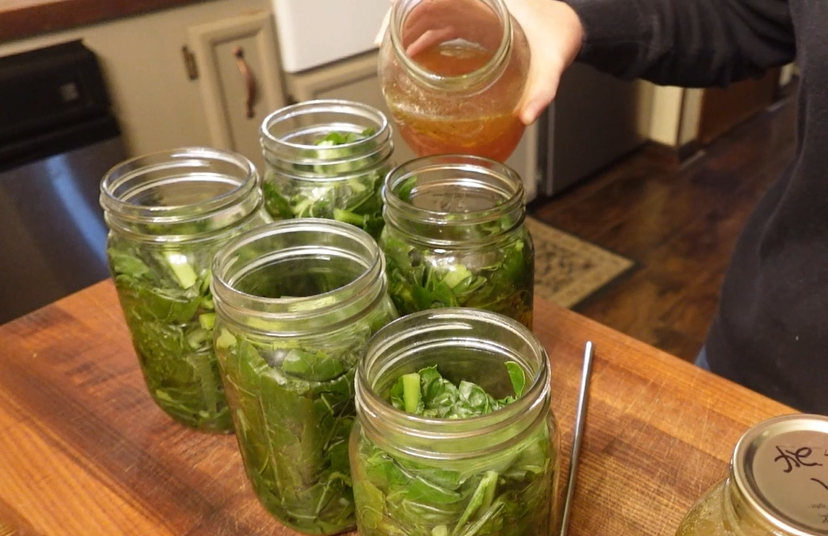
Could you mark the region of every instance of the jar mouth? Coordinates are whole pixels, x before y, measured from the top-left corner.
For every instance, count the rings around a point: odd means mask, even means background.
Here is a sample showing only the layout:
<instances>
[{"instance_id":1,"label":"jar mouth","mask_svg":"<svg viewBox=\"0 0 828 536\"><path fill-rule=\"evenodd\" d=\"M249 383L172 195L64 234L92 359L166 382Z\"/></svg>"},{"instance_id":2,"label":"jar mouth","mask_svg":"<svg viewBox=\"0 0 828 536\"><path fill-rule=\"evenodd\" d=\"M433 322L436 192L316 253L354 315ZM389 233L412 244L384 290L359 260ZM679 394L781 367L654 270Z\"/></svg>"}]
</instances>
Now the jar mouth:
<instances>
[{"instance_id":1,"label":"jar mouth","mask_svg":"<svg viewBox=\"0 0 828 536\"><path fill-rule=\"evenodd\" d=\"M142 155L121 162L106 172L100 184L100 204L106 212L108 221L126 232L135 231L135 226L140 226L143 232L153 234L146 226L156 224L163 227L158 231L165 235L175 234L176 226L191 224L208 219L216 220L201 231L214 231L247 215L262 203L256 194L258 183L258 173L253 163L241 155L216 149L201 147L185 147ZM242 207L243 215L239 213L240 204L252 196L256 198L250 207Z\"/></svg>"},{"instance_id":2,"label":"jar mouth","mask_svg":"<svg viewBox=\"0 0 828 536\"><path fill-rule=\"evenodd\" d=\"M423 0L399 0L393 4L389 32L392 45L398 59L415 79L429 87L449 91L467 91L482 88L495 78L506 68L507 60L511 52L512 42L512 26L511 17L503 0L479 0L485 7L490 8L500 21L502 29L502 35L499 43L492 57L481 67L468 73L457 75L442 75L425 68L408 55L405 40L402 31L410 14L414 8L423 2Z\"/></svg>"},{"instance_id":3,"label":"jar mouth","mask_svg":"<svg viewBox=\"0 0 828 536\"><path fill-rule=\"evenodd\" d=\"M260 142L265 159L272 165L279 168L289 168L292 174L307 175L309 179L320 174L311 167L321 165L333 168L348 167L352 169L362 169L374 166L387 160L393 149L389 121L383 113L370 106L356 102L332 99L321 99L308 101L284 107L268 115L260 125ZM317 145L318 141L334 132L363 136L359 139L333 145Z\"/></svg>"},{"instance_id":4,"label":"jar mouth","mask_svg":"<svg viewBox=\"0 0 828 536\"><path fill-rule=\"evenodd\" d=\"M513 319L489 311L467 308L445 308L418 312L400 318L382 327L369 342L365 357L358 366L356 388L357 410L372 415L362 424L368 429L372 421L382 423L383 432L371 433L373 439L383 442L384 435L395 434L406 437L405 445L392 447L418 457L439 458L443 456L478 456L481 450L501 448L506 444L518 443L544 419L550 403L549 360L546 352L528 328ZM488 364L514 361L525 371L527 382L524 391L516 400L491 413L464 419L442 419L411 414L395 408L383 395L398 377L424 366L437 365L438 369L476 370L477 375L492 377L493 371L482 372L478 357ZM466 353L463 364L454 359L431 363L433 356L448 354L461 347ZM484 339L473 334L485 332Z\"/></svg>"},{"instance_id":5,"label":"jar mouth","mask_svg":"<svg viewBox=\"0 0 828 536\"><path fill-rule=\"evenodd\" d=\"M365 306L382 300L386 291L384 280L384 260L375 241L368 234L352 225L332 220L312 218L282 220L255 228L232 239L218 251L213 261L211 285L217 311L225 310L229 322L240 322L234 319L247 318L244 330L266 333L271 336L295 336L324 329L329 332L348 325L371 307Z\"/></svg>"},{"instance_id":6,"label":"jar mouth","mask_svg":"<svg viewBox=\"0 0 828 536\"><path fill-rule=\"evenodd\" d=\"M401 231L409 230L413 234L448 243L459 240L469 243L476 242L469 234L469 228L487 226L480 238L488 240L494 235L505 235L522 224L525 216L525 193L520 176L507 165L484 157L458 154L449 154L416 158L396 167L387 175L382 192L385 222Z\"/></svg>"}]
</instances>

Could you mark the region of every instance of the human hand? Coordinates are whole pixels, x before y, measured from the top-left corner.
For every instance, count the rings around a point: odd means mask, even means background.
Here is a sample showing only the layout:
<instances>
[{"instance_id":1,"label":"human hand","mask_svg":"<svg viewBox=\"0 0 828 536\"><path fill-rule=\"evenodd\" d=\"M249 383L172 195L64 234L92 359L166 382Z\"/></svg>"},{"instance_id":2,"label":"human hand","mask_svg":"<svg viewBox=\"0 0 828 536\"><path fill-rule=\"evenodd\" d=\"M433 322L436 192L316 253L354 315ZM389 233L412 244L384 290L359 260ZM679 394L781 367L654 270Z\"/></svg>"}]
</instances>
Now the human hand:
<instances>
[{"instance_id":1,"label":"human hand","mask_svg":"<svg viewBox=\"0 0 828 536\"><path fill-rule=\"evenodd\" d=\"M518 114L522 122L527 125L533 123L544 109L553 101L556 95L560 79L564 71L577 57L583 37L583 28L578 16L570 6L562 2L554 0L504 0L514 19L518 21L526 36L531 52L530 67L524 93L518 105Z\"/></svg>"}]
</instances>

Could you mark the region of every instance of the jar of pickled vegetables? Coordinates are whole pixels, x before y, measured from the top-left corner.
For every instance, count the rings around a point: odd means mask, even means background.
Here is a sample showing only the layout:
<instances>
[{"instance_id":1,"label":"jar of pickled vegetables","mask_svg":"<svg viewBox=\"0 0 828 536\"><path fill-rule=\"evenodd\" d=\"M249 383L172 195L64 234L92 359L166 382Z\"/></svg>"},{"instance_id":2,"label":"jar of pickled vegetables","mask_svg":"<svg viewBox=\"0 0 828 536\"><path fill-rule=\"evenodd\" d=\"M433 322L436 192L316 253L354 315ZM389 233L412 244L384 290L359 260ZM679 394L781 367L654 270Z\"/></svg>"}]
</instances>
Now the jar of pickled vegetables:
<instances>
[{"instance_id":1,"label":"jar of pickled vegetables","mask_svg":"<svg viewBox=\"0 0 828 536\"><path fill-rule=\"evenodd\" d=\"M262 187L267 211L275 219L285 219L309 217L333 219L356 225L376 238L383 226L380 190L385 176L392 167L393 145L390 126L384 114L369 106L355 102L340 100L313 100L285 107L272 113L264 119L260 129L260 140L266 165Z\"/></svg>"},{"instance_id":2,"label":"jar of pickled vegetables","mask_svg":"<svg viewBox=\"0 0 828 536\"><path fill-rule=\"evenodd\" d=\"M181 148L137 157L118 164L102 178L100 200L109 229L107 248L109 266L122 309L149 393L158 405L173 418L196 429L209 432L231 432L232 425L213 348L212 333L215 315L210 286L210 268L214 252L232 236L271 220L264 211L255 166L241 155L208 148Z\"/></svg>"},{"instance_id":3,"label":"jar of pickled vegetables","mask_svg":"<svg viewBox=\"0 0 828 536\"><path fill-rule=\"evenodd\" d=\"M384 97L401 136L416 154L421 156L450 153L472 154L504 161L511 155L523 135L524 127L517 114L517 107L527 80L530 56L527 40L519 24L511 17L503 0L397 0L391 10L388 27L380 47L378 71Z\"/></svg>"},{"instance_id":4,"label":"jar of pickled vegetables","mask_svg":"<svg viewBox=\"0 0 828 536\"><path fill-rule=\"evenodd\" d=\"M415 159L396 168L387 176L383 194L386 226L379 241L386 258L390 294L401 315L441 307L470 307L489 310L509 316L531 328L534 285L534 249L530 234L525 225L525 195L520 177L509 166L484 158L465 155L442 155Z\"/></svg>"},{"instance_id":5,"label":"jar of pickled vegetables","mask_svg":"<svg viewBox=\"0 0 828 536\"><path fill-rule=\"evenodd\" d=\"M748 430L737 443L732 456L728 475L704 494L685 516L677 532L681 536L828 536L828 417L819 415L793 414L778 417L759 423Z\"/></svg>"},{"instance_id":6,"label":"jar of pickled vegetables","mask_svg":"<svg viewBox=\"0 0 828 536\"><path fill-rule=\"evenodd\" d=\"M356 381L357 422L351 435L350 456L360 536L416 535L535 536L552 534L559 469L559 441L557 424L550 407L550 372L547 353L529 329L510 318L482 310L455 308L420 312L400 318L379 331L369 344L365 359L359 365Z\"/></svg>"},{"instance_id":7,"label":"jar of pickled vegetables","mask_svg":"<svg viewBox=\"0 0 828 536\"><path fill-rule=\"evenodd\" d=\"M361 229L334 220L309 219L279 221L251 231L228 243L216 256L212 283L218 317L214 331L216 347L246 473L258 498L268 511L284 524L307 534L329 535L351 529L355 525L353 496L348 458L348 439L354 419L354 373L372 334L397 316L387 293L383 259L375 241Z\"/></svg>"}]
</instances>

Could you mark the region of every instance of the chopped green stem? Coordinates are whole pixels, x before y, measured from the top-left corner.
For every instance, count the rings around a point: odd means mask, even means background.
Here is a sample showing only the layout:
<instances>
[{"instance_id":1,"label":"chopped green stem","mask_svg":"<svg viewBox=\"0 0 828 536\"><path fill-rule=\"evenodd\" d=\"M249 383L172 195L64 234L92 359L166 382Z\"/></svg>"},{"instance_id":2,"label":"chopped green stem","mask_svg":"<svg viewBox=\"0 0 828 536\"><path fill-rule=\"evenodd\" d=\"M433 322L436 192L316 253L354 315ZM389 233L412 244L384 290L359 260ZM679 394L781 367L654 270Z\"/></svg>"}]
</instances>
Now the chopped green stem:
<instances>
[{"instance_id":1,"label":"chopped green stem","mask_svg":"<svg viewBox=\"0 0 828 536\"><path fill-rule=\"evenodd\" d=\"M182 288L187 289L194 285L198 277L188 261L187 256L179 252L166 252L165 256L175 277Z\"/></svg>"},{"instance_id":2,"label":"chopped green stem","mask_svg":"<svg viewBox=\"0 0 828 536\"><path fill-rule=\"evenodd\" d=\"M211 312L209 313L204 313L199 315L199 323L202 328L206 330L210 330L214 328L216 317L216 312Z\"/></svg>"},{"instance_id":3,"label":"chopped green stem","mask_svg":"<svg viewBox=\"0 0 828 536\"><path fill-rule=\"evenodd\" d=\"M335 220L359 226L362 226L364 222L364 217L342 209L336 208L334 210L334 218Z\"/></svg>"},{"instance_id":4,"label":"chopped green stem","mask_svg":"<svg viewBox=\"0 0 828 536\"><path fill-rule=\"evenodd\" d=\"M403 388L404 395L405 411L409 413L417 413L421 398L420 375L417 373L411 373L402 376Z\"/></svg>"}]
</instances>

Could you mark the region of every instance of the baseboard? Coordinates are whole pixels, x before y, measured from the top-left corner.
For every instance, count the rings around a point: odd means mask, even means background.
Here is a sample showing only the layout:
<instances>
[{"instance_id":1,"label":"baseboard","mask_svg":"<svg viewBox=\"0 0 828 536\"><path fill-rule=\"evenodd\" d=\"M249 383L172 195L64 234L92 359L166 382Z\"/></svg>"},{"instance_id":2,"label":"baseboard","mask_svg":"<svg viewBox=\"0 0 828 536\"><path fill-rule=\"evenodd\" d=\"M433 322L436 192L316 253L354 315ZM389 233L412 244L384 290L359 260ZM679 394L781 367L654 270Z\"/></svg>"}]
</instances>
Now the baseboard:
<instances>
[{"instance_id":1,"label":"baseboard","mask_svg":"<svg viewBox=\"0 0 828 536\"><path fill-rule=\"evenodd\" d=\"M677 155L680 163L683 163L693 157L697 155L702 149L701 143L697 140L692 140L678 147L677 151Z\"/></svg>"},{"instance_id":2,"label":"baseboard","mask_svg":"<svg viewBox=\"0 0 828 536\"><path fill-rule=\"evenodd\" d=\"M696 156L702 149L701 143L697 140L692 140L680 146L671 146L651 140L646 145L646 150L650 152L666 163L677 166L681 165Z\"/></svg>"}]
</instances>

